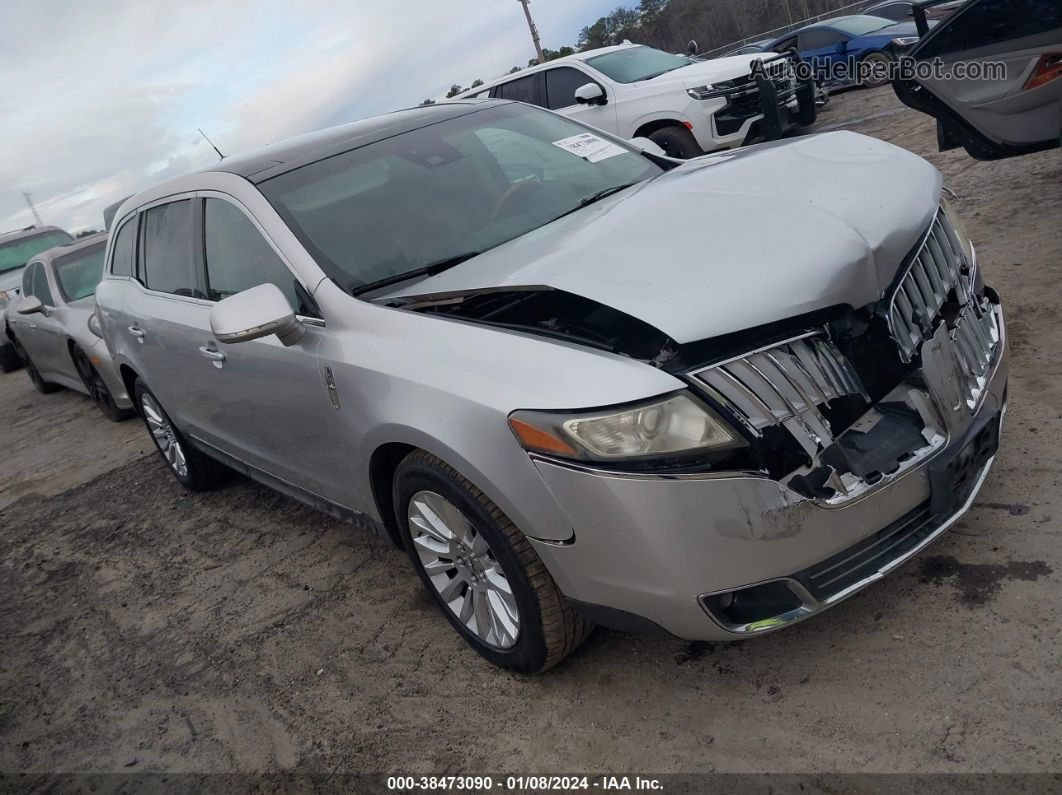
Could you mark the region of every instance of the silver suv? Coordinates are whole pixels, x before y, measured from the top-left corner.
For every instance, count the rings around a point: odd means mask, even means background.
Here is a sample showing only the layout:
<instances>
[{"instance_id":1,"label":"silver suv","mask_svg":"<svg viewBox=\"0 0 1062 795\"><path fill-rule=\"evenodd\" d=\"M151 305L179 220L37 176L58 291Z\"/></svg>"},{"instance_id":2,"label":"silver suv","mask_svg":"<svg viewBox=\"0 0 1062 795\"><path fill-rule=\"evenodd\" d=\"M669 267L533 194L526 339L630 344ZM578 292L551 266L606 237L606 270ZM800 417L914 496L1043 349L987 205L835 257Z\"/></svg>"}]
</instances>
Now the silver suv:
<instances>
[{"instance_id":1,"label":"silver suv","mask_svg":"<svg viewBox=\"0 0 1062 795\"><path fill-rule=\"evenodd\" d=\"M372 527L408 551L424 584L455 629L489 661L527 673L550 667L579 645L592 623L695 639L739 639L799 621L853 594L923 548L968 509L994 457L1006 396L1004 325L998 297L982 283L972 245L928 162L880 141L841 131L678 164L558 115L519 103L467 101L398 112L279 144L139 193L119 208L97 297L103 333L129 391L173 474L189 489L208 489L232 468L332 514Z\"/></svg>"}]
</instances>

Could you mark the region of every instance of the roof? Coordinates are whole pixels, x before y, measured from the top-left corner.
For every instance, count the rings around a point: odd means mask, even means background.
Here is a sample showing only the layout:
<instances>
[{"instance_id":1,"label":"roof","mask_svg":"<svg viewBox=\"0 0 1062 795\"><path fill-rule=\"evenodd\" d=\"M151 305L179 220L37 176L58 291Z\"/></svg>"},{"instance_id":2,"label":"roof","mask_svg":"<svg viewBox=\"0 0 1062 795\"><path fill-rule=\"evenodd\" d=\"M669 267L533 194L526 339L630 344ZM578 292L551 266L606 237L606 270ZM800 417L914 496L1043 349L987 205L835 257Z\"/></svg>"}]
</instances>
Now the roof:
<instances>
[{"instance_id":1,"label":"roof","mask_svg":"<svg viewBox=\"0 0 1062 795\"><path fill-rule=\"evenodd\" d=\"M462 92L446 102L458 101L480 93L497 85L511 80L571 62L584 62L594 57L608 53L640 46L646 46L630 43L622 44L588 50L576 53L522 69L517 72L510 73L486 82L480 85Z\"/></svg>"},{"instance_id":2,"label":"roof","mask_svg":"<svg viewBox=\"0 0 1062 795\"><path fill-rule=\"evenodd\" d=\"M34 237L44 233L55 232L66 232L62 229L54 226L42 226L38 227L29 227L19 230L0 234L0 245L22 239Z\"/></svg>"},{"instance_id":3,"label":"roof","mask_svg":"<svg viewBox=\"0 0 1062 795\"><path fill-rule=\"evenodd\" d=\"M229 172L243 177L256 184L269 178L321 159L472 112L480 108L485 102L474 100L463 102L449 102L395 111L285 140L239 155L224 158L218 163L197 172Z\"/></svg>"},{"instance_id":4,"label":"roof","mask_svg":"<svg viewBox=\"0 0 1062 795\"><path fill-rule=\"evenodd\" d=\"M106 242L109 233L102 232L81 238L71 243L51 248L32 257L29 261L41 262L47 265L59 258L91 247L98 244Z\"/></svg>"}]
</instances>

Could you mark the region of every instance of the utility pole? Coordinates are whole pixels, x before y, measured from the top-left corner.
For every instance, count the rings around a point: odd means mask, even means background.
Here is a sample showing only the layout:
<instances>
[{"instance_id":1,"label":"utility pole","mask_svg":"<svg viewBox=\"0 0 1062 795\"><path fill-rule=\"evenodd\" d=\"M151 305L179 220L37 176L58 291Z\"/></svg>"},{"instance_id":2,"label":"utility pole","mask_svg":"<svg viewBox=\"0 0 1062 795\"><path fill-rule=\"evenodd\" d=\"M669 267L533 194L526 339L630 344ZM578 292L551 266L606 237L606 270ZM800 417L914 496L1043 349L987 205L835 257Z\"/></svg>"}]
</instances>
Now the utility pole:
<instances>
[{"instance_id":1,"label":"utility pole","mask_svg":"<svg viewBox=\"0 0 1062 795\"><path fill-rule=\"evenodd\" d=\"M529 9L529 0L518 0L521 4L531 33L537 56L538 63L544 63L545 60L541 45L538 31L532 19Z\"/></svg>"},{"instance_id":2,"label":"utility pole","mask_svg":"<svg viewBox=\"0 0 1062 795\"><path fill-rule=\"evenodd\" d=\"M31 194L28 192L24 192L23 196L32 213L36 223L36 226L43 226L43 223L32 201Z\"/></svg>"}]
</instances>

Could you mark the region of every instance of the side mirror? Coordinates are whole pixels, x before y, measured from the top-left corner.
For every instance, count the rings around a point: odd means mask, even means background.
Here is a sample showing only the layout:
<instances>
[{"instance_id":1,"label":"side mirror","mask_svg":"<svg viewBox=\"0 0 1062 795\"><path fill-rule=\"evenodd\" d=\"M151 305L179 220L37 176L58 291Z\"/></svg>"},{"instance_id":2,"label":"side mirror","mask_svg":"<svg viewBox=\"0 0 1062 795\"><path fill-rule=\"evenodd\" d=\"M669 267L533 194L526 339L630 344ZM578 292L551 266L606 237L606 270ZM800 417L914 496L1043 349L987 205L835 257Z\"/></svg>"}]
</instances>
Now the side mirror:
<instances>
[{"instance_id":1,"label":"side mirror","mask_svg":"<svg viewBox=\"0 0 1062 795\"><path fill-rule=\"evenodd\" d=\"M630 139L631 145L643 152L662 157L667 157L665 150L649 138L643 137L637 137Z\"/></svg>"},{"instance_id":2,"label":"side mirror","mask_svg":"<svg viewBox=\"0 0 1062 795\"><path fill-rule=\"evenodd\" d=\"M694 56L698 54L698 45L696 40L690 40L687 46L686 51L687 56Z\"/></svg>"},{"instance_id":3,"label":"side mirror","mask_svg":"<svg viewBox=\"0 0 1062 795\"><path fill-rule=\"evenodd\" d=\"M575 99L579 104L596 105L602 105L606 104L607 100L605 93L601 86L595 83L586 83L575 90Z\"/></svg>"},{"instance_id":4,"label":"side mirror","mask_svg":"<svg viewBox=\"0 0 1062 795\"><path fill-rule=\"evenodd\" d=\"M15 307L16 312L21 315L28 315L38 313L44 314L45 310L43 305L39 298L35 296L26 296L19 301Z\"/></svg>"},{"instance_id":5,"label":"side mirror","mask_svg":"<svg viewBox=\"0 0 1062 795\"><path fill-rule=\"evenodd\" d=\"M228 344L248 341L275 334L285 346L296 344L305 333L305 327L296 317L286 297L274 284L268 283L254 287L222 300L215 305L210 314L210 324L212 332L219 342Z\"/></svg>"}]
</instances>

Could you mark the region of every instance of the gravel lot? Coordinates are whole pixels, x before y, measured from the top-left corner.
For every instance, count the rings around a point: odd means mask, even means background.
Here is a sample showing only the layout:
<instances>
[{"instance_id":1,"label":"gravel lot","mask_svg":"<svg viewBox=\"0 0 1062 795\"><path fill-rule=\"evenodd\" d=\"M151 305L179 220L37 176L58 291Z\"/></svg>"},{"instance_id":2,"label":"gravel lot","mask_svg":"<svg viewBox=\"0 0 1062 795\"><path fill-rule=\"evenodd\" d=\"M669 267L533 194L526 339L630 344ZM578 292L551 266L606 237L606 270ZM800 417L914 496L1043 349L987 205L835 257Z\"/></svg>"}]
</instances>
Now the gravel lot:
<instances>
[{"instance_id":1,"label":"gravel lot","mask_svg":"<svg viewBox=\"0 0 1062 795\"><path fill-rule=\"evenodd\" d=\"M74 393L37 396L23 372L0 376L0 643L0 771L271 771L443 773L599 771L603 772L1062 771L1062 589L1062 451L1062 286L1062 156L1056 151L998 163L978 163L960 152L937 154L931 121L899 106L889 88L838 95L820 117L819 128L846 127L890 140L926 156L945 173L978 247L986 278L1005 298L1013 356L1010 406L1001 454L974 510L930 550L830 613L786 631L741 644L695 644L597 630L577 654L545 676L521 677L493 669L462 644L422 592L404 555L387 545L240 478L211 495L189 495L162 469L138 420L114 426Z\"/></svg>"}]
</instances>

